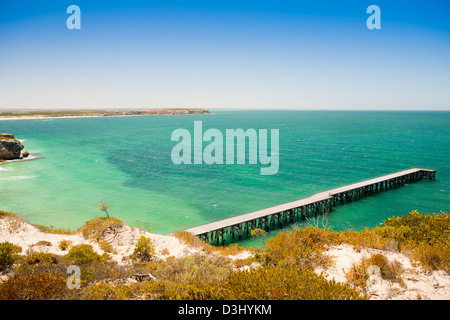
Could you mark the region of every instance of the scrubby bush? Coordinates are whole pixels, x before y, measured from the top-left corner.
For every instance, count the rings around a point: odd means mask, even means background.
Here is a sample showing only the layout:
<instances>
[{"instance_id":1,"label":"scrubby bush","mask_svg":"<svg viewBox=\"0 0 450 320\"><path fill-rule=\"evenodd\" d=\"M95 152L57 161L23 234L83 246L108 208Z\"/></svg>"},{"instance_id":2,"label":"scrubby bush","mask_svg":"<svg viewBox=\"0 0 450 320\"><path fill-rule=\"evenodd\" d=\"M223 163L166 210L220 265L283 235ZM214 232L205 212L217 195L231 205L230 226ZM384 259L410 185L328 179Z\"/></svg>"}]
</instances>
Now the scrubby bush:
<instances>
[{"instance_id":1,"label":"scrubby bush","mask_svg":"<svg viewBox=\"0 0 450 320\"><path fill-rule=\"evenodd\" d=\"M7 242L2 242L4 243L0 243L0 271L2 271L8 267L13 265L15 261L15 256L13 255L20 253L22 250L22 248L11 243Z\"/></svg>"},{"instance_id":2,"label":"scrubby bush","mask_svg":"<svg viewBox=\"0 0 450 320\"><path fill-rule=\"evenodd\" d=\"M367 247L382 250L391 250L398 251L398 246L397 242L393 239L388 238L382 236L378 234L372 229L365 228L364 230L359 231L351 230L347 230L340 232L335 233L336 237L334 241L336 244L344 243L352 245L357 251Z\"/></svg>"},{"instance_id":3,"label":"scrubby bush","mask_svg":"<svg viewBox=\"0 0 450 320\"><path fill-rule=\"evenodd\" d=\"M377 253L372 255L368 258L363 258L360 262L353 265L346 275L347 280L351 283L362 288L367 288L369 278L371 274L369 267L372 266L376 266L380 269L380 274L374 276L378 276L385 280L394 281L398 282L399 284L403 286L404 282L401 276L403 270L401 264L397 261L389 261L387 257L381 254Z\"/></svg>"},{"instance_id":4,"label":"scrubby bush","mask_svg":"<svg viewBox=\"0 0 450 320\"><path fill-rule=\"evenodd\" d=\"M181 282L191 284L214 281L215 282L226 278L232 271L232 266L228 260L222 257L218 256L200 254L196 254L175 259L171 257L157 264L153 273L158 279L177 282Z\"/></svg>"},{"instance_id":5,"label":"scrubby bush","mask_svg":"<svg viewBox=\"0 0 450 320\"><path fill-rule=\"evenodd\" d=\"M376 232L386 238L394 239L399 242L400 245L409 247L423 243L426 243L430 245L439 244L448 240L449 239L450 221L450 213L420 214L416 209L407 215L398 216L387 219L382 222L382 226L373 230Z\"/></svg>"},{"instance_id":6,"label":"scrubby bush","mask_svg":"<svg viewBox=\"0 0 450 320\"><path fill-rule=\"evenodd\" d=\"M46 300L63 299L68 292L66 284L66 280L61 273L50 271L45 271L38 273L27 272L23 274L18 273L11 277L5 282L0 284L0 300Z\"/></svg>"},{"instance_id":7,"label":"scrubby bush","mask_svg":"<svg viewBox=\"0 0 450 320\"><path fill-rule=\"evenodd\" d=\"M420 261L424 267L435 270L440 269L450 271L450 213L421 214L415 210L406 215L397 217L393 217L383 221L382 227L375 228L373 232L385 238L394 240L398 243L398 247L402 250L410 252L412 257Z\"/></svg>"},{"instance_id":8,"label":"scrubby bush","mask_svg":"<svg viewBox=\"0 0 450 320\"><path fill-rule=\"evenodd\" d=\"M85 222L85 223L79 230L85 239L92 239L97 241L104 240L104 237L109 233L113 233L125 225L121 220L113 217L101 218L103 217L97 217L93 219Z\"/></svg>"},{"instance_id":9,"label":"scrubby bush","mask_svg":"<svg viewBox=\"0 0 450 320\"><path fill-rule=\"evenodd\" d=\"M59 248L63 251L67 250L71 244L73 242L69 240L61 240L59 244Z\"/></svg>"},{"instance_id":10,"label":"scrubby bush","mask_svg":"<svg viewBox=\"0 0 450 320\"><path fill-rule=\"evenodd\" d=\"M0 218L6 217L9 216L16 216L16 214L8 212L1 210L0 211Z\"/></svg>"},{"instance_id":11,"label":"scrubby bush","mask_svg":"<svg viewBox=\"0 0 450 320\"><path fill-rule=\"evenodd\" d=\"M47 226L37 225L33 225L41 231L46 233L59 234L70 235L74 233L69 230L63 229L57 229L53 226Z\"/></svg>"},{"instance_id":12,"label":"scrubby bush","mask_svg":"<svg viewBox=\"0 0 450 320\"><path fill-rule=\"evenodd\" d=\"M137 242L133 253L130 257L134 260L138 260L142 262L149 261L151 261L156 251L152 240L144 236L141 236L139 240Z\"/></svg>"},{"instance_id":13,"label":"scrubby bush","mask_svg":"<svg viewBox=\"0 0 450 320\"><path fill-rule=\"evenodd\" d=\"M82 299L146 299L169 300L292 300L307 300L324 299L328 300L363 299L368 298L348 284L341 284L334 281L328 281L323 277L316 274L311 270L295 270L287 268L269 267L232 273L220 281L212 281L189 283L177 281L152 281L136 283L129 285L120 285L100 284L87 288L83 292Z\"/></svg>"},{"instance_id":14,"label":"scrubby bush","mask_svg":"<svg viewBox=\"0 0 450 320\"><path fill-rule=\"evenodd\" d=\"M87 288L82 292L81 299L84 300L128 300L133 298L132 286L124 285L113 285L105 283L100 283L93 286Z\"/></svg>"},{"instance_id":15,"label":"scrubby bush","mask_svg":"<svg viewBox=\"0 0 450 320\"><path fill-rule=\"evenodd\" d=\"M450 273L450 242L445 243L440 243L435 245L431 245L424 243L419 244L415 246L412 252L412 257L417 260L421 262L423 266L429 269L434 270L444 270L448 273Z\"/></svg>"},{"instance_id":16,"label":"scrubby bush","mask_svg":"<svg viewBox=\"0 0 450 320\"><path fill-rule=\"evenodd\" d=\"M326 267L331 261L327 256L322 254L326 246L333 243L334 233L323 229L311 227L308 227L288 232L282 232L267 241L267 245L261 256L264 264L275 266L283 266L302 269L320 267L318 266Z\"/></svg>"},{"instance_id":17,"label":"scrubby bush","mask_svg":"<svg viewBox=\"0 0 450 320\"><path fill-rule=\"evenodd\" d=\"M31 246L52 246L52 243L48 241L44 240L41 240Z\"/></svg>"},{"instance_id":18,"label":"scrubby bush","mask_svg":"<svg viewBox=\"0 0 450 320\"><path fill-rule=\"evenodd\" d=\"M117 252L111 244L104 240L100 240L99 243L100 249L104 251L105 252L109 253L116 254Z\"/></svg>"},{"instance_id":19,"label":"scrubby bush","mask_svg":"<svg viewBox=\"0 0 450 320\"><path fill-rule=\"evenodd\" d=\"M49 253L35 252L31 254L26 256L24 262L28 264L28 265L41 264L57 264L59 259L57 255Z\"/></svg>"},{"instance_id":20,"label":"scrubby bush","mask_svg":"<svg viewBox=\"0 0 450 320\"><path fill-rule=\"evenodd\" d=\"M217 253L223 255L237 254L243 250L237 243L230 244L226 246L215 246L201 240L197 237L190 233L186 231L179 231L173 234L173 235L187 245L193 248L199 249L206 253Z\"/></svg>"},{"instance_id":21,"label":"scrubby bush","mask_svg":"<svg viewBox=\"0 0 450 320\"><path fill-rule=\"evenodd\" d=\"M198 300L204 298L204 288L200 288L195 285L191 285L179 282L163 281L147 281L130 284L131 285L121 284L116 285L101 283L88 287L83 290L78 298L85 300L127 300L131 299L136 300L148 299L155 300Z\"/></svg>"},{"instance_id":22,"label":"scrubby bush","mask_svg":"<svg viewBox=\"0 0 450 320\"><path fill-rule=\"evenodd\" d=\"M65 258L71 263L77 266L99 262L106 258L101 256L94 251L92 246L87 244L81 244L71 248Z\"/></svg>"},{"instance_id":23,"label":"scrubby bush","mask_svg":"<svg viewBox=\"0 0 450 320\"><path fill-rule=\"evenodd\" d=\"M362 299L366 298L348 284L341 284L334 281L330 281L310 270L296 270L291 268L271 267L267 268L259 268L248 271L243 271L232 274L230 278L222 282L221 287L224 289L218 292L219 298L232 299L255 300L332 300Z\"/></svg>"}]
</instances>

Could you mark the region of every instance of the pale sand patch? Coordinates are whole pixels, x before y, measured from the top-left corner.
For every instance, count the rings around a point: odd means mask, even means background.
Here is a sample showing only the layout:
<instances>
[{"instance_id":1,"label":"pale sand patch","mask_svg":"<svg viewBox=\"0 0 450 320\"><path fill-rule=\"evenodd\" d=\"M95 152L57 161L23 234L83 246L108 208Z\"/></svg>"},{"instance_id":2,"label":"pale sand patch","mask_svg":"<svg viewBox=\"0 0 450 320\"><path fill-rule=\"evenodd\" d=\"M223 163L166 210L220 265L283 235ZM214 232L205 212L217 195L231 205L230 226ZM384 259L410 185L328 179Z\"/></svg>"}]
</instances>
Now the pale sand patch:
<instances>
[{"instance_id":1,"label":"pale sand patch","mask_svg":"<svg viewBox=\"0 0 450 320\"><path fill-rule=\"evenodd\" d=\"M332 279L343 283L347 282L345 274L349 272L353 264L360 262L363 257L368 257L375 253L380 253L386 256L389 261L397 261L401 263L403 270L402 277L406 287L402 287L396 282L391 282L383 279L376 285L370 287L367 291L371 299L378 300L401 300L416 299L445 300L450 299L450 276L444 271L428 271L419 266L417 262L412 262L405 254L366 248L359 251L355 250L351 245L343 244L342 245L334 246L324 253L333 258L334 265L326 270L320 269L316 270L317 273L324 271L328 280Z\"/></svg>"},{"instance_id":2,"label":"pale sand patch","mask_svg":"<svg viewBox=\"0 0 450 320\"><path fill-rule=\"evenodd\" d=\"M79 233L67 235L61 234L56 234L44 232L20 218L15 216L6 216L0 219L0 242L6 241L22 247L22 254L38 251L51 253L61 255L67 254L68 250L60 250L59 245L62 240L71 241L71 246L82 244L90 244L97 253L103 254L104 252L96 241L86 239ZM170 256L179 257L198 252L198 250L187 246L174 236L159 235L143 231L137 228L125 225L108 239L108 243L112 245L116 253L109 253L112 259L120 263L133 252L137 241L142 236L152 239L154 245L156 250L156 257L162 259ZM43 245L35 246L39 241L47 241L51 243L51 246Z\"/></svg>"}]
</instances>

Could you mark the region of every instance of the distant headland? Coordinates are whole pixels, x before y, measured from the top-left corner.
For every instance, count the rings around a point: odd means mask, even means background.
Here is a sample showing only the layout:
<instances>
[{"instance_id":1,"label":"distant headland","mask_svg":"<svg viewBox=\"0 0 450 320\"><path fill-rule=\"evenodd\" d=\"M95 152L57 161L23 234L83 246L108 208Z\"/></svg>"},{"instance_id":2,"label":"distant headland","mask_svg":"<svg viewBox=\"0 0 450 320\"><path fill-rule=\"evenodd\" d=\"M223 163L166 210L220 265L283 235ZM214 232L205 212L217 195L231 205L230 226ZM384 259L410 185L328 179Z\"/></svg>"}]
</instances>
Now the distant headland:
<instances>
[{"instance_id":1,"label":"distant headland","mask_svg":"<svg viewBox=\"0 0 450 320\"><path fill-rule=\"evenodd\" d=\"M0 120L30 119L51 118L83 117L97 117L120 116L135 116L158 115L174 115L197 114L210 114L208 110L200 108L167 108L165 109L144 109L134 110L130 109L118 110L32 110L10 111L0 112Z\"/></svg>"}]
</instances>

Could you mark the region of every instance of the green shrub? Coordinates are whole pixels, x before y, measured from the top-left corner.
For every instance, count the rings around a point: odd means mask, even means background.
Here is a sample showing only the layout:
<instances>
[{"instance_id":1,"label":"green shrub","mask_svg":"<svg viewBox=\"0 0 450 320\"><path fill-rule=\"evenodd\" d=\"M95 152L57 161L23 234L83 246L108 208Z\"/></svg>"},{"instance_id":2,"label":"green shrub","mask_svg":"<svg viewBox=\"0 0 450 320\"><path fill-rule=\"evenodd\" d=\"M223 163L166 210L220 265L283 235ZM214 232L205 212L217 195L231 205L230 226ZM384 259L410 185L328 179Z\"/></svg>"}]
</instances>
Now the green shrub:
<instances>
[{"instance_id":1,"label":"green shrub","mask_svg":"<svg viewBox=\"0 0 450 320\"><path fill-rule=\"evenodd\" d=\"M71 248L65 258L72 264L80 266L85 264L89 264L105 260L105 258L101 256L94 251L92 246L87 244L81 244Z\"/></svg>"},{"instance_id":2,"label":"green shrub","mask_svg":"<svg viewBox=\"0 0 450 320\"><path fill-rule=\"evenodd\" d=\"M378 234L372 229L365 228L364 230L359 231L351 230L347 230L337 233L336 243L344 243L352 245L355 249L355 250L359 251L363 248L368 247L383 250L398 250L398 245L396 241L392 239L384 237Z\"/></svg>"},{"instance_id":3,"label":"green shrub","mask_svg":"<svg viewBox=\"0 0 450 320\"><path fill-rule=\"evenodd\" d=\"M141 236L139 240L137 242L133 253L130 257L134 260L137 260L145 262L146 261L151 261L156 251L152 240L144 236Z\"/></svg>"},{"instance_id":4,"label":"green shrub","mask_svg":"<svg viewBox=\"0 0 450 320\"><path fill-rule=\"evenodd\" d=\"M56 254L37 252L35 252L31 254L26 256L25 261L26 263L30 265L39 264L58 264L59 257Z\"/></svg>"},{"instance_id":5,"label":"green shrub","mask_svg":"<svg viewBox=\"0 0 450 320\"><path fill-rule=\"evenodd\" d=\"M335 236L334 233L323 229L310 227L287 232L282 232L267 241L267 245L262 254L264 264L275 266L284 266L303 269L307 268L324 267L328 266L331 261L328 257L322 254L326 245L331 244Z\"/></svg>"},{"instance_id":6,"label":"green shrub","mask_svg":"<svg viewBox=\"0 0 450 320\"><path fill-rule=\"evenodd\" d=\"M404 216L393 217L383 221L382 227L375 228L373 232L387 239L391 239L396 241L400 249L410 253L413 258L419 260L424 267L434 270L441 269L450 271L450 213L421 214L415 210Z\"/></svg>"},{"instance_id":7,"label":"green shrub","mask_svg":"<svg viewBox=\"0 0 450 320\"><path fill-rule=\"evenodd\" d=\"M383 221L383 226L375 229L375 231L384 237L394 239L404 246L411 247L424 243L432 245L448 242L450 235L450 213L421 214L415 210L406 215L393 217Z\"/></svg>"},{"instance_id":8,"label":"green shrub","mask_svg":"<svg viewBox=\"0 0 450 320\"><path fill-rule=\"evenodd\" d=\"M59 248L63 251L67 250L71 244L73 242L69 240L61 240L59 244Z\"/></svg>"},{"instance_id":9,"label":"green shrub","mask_svg":"<svg viewBox=\"0 0 450 320\"><path fill-rule=\"evenodd\" d=\"M7 242L2 242L4 243L0 243L0 271L2 271L8 267L13 265L15 261L15 259L14 255L21 252L22 248L11 243Z\"/></svg>"}]
</instances>

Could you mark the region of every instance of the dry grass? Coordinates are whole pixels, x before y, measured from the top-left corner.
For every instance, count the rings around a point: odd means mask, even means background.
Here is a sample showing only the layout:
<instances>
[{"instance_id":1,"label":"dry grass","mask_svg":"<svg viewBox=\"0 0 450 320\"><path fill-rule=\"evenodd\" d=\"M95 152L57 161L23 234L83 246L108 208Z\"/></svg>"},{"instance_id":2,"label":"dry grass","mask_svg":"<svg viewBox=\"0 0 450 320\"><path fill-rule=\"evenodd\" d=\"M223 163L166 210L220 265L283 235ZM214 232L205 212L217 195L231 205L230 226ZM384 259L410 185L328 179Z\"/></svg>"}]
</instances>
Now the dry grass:
<instances>
[{"instance_id":1,"label":"dry grass","mask_svg":"<svg viewBox=\"0 0 450 320\"><path fill-rule=\"evenodd\" d=\"M206 253L216 253L224 256L238 254L244 250L237 244L232 244L225 246L214 246L201 240L187 231L179 231L173 234L173 235L190 247L198 249Z\"/></svg>"},{"instance_id":2,"label":"dry grass","mask_svg":"<svg viewBox=\"0 0 450 320\"><path fill-rule=\"evenodd\" d=\"M378 281L377 277L381 277L381 279L387 280L392 282L394 281L398 283L402 286L406 285L401 277L403 270L401 263L395 260L391 261L384 255L377 253L372 255L368 258L364 258L358 263L353 265L352 267L346 275L347 280L352 284L361 288L365 288L371 284L369 278L373 278L374 280ZM379 274L373 274L373 270L379 270ZM370 267L377 266L380 269L374 269Z\"/></svg>"},{"instance_id":3,"label":"dry grass","mask_svg":"<svg viewBox=\"0 0 450 320\"><path fill-rule=\"evenodd\" d=\"M76 231L81 233L85 239L92 239L98 241L105 240L105 236L109 233L113 233L124 226L124 223L120 220L116 218L112 217L105 218L101 217L97 217L93 219L85 222L85 224L80 228Z\"/></svg>"}]
</instances>

